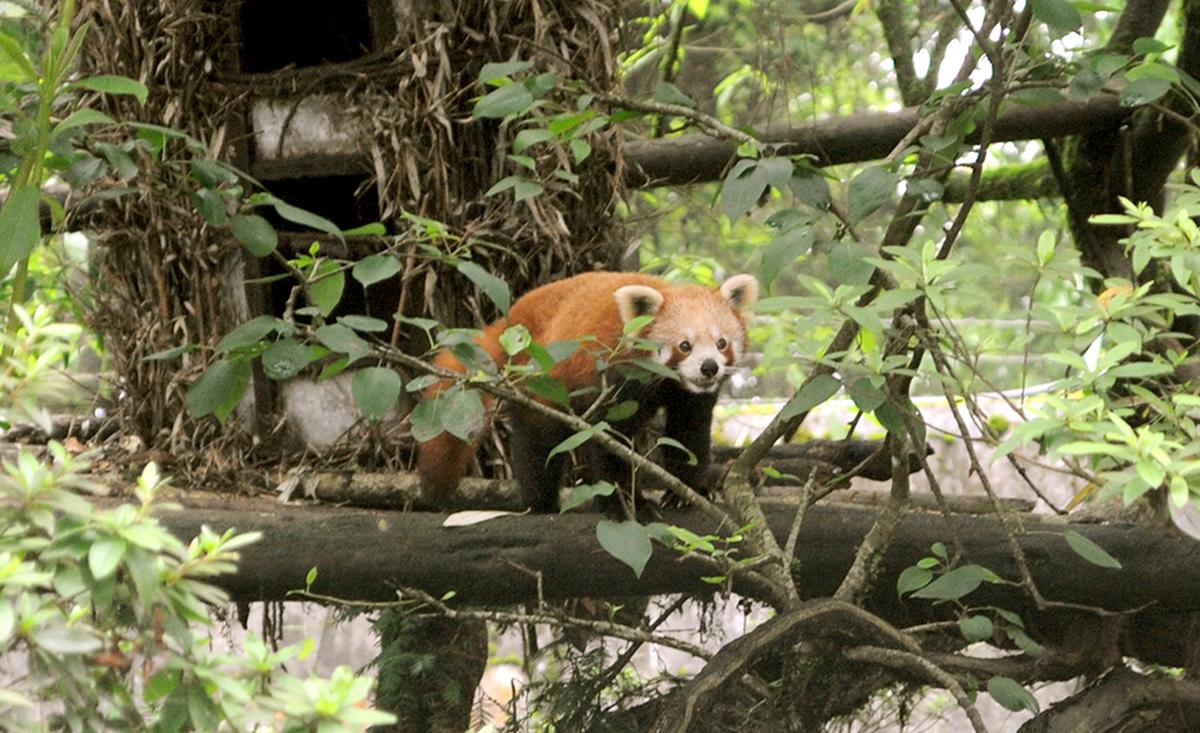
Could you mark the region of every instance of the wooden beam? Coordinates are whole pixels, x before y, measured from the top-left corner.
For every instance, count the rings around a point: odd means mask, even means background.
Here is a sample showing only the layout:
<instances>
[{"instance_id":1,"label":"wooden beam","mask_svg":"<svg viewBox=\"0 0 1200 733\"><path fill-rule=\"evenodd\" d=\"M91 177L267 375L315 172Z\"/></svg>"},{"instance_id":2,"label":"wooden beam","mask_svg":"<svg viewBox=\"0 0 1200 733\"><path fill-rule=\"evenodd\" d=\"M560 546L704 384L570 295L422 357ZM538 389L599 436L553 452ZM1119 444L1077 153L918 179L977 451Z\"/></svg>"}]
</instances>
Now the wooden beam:
<instances>
[{"instance_id":1,"label":"wooden beam","mask_svg":"<svg viewBox=\"0 0 1200 733\"><path fill-rule=\"evenodd\" d=\"M437 596L454 590L456 603L496 605L537 599L539 588L546 599L712 592L713 586L700 579L713 574L713 567L658 545L640 578L604 551L595 539L596 514L513 515L465 527L445 528L441 514L321 507L301 507L222 495L205 505L194 491L186 495L193 504L185 511L165 513L159 517L175 535L190 540L203 524L217 530L261 531L264 539L244 551L237 575L216 579L237 601L282 600L304 588L307 571L319 568L313 592L346 599L392 601L398 586L417 587ZM1183 647L1163 631L1185 623L1200 606L1200 544L1168 529L1125 524L1068 524L1056 519L1029 514L1016 516L1027 533L1018 538L1045 598L1117 611L1144 609L1127 627L1125 654L1165 664L1182 664ZM807 512L798 544L799 578L806 599L833 594L878 511L873 508L841 505L816 505ZM951 534L941 514L914 510L903 518L867 606L893 623L903 625L948 617L949 609L922 600L897 598L895 583L900 572L926 555L934 541L950 542ZM995 516L961 515L953 519L969 560L989 568L1008 579L1019 578L1000 522ZM1033 633L1052 639L1082 617L1095 619L1085 612L1034 609L1016 586L985 584L968 599L975 605L992 604L1020 612ZM1124 564L1120 570L1091 565L1071 550L1062 534L1068 527L1100 545ZM663 520L702 533L728 534L733 528L717 528L696 512L668 512ZM794 504L766 503L768 522L782 541L794 519ZM752 597L756 589L734 583L734 589Z\"/></svg>"},{"instance_id":2,"label":"wooden beam","mask_svg":"<svg viewBox=\"0 0 1200 733\"><path fill-rule=\"evenodd\" d=\"M883 159L919 122L918 111L910 108L895 112L866 112L800 125L773 125L759 129L759 137L768 142L780 144L779 153L789 155L805 154L813 156L819 166ZM736 143L697 134L679 137L626 143L623 150L628 172L625 181L632 187L679 185L719 180L736 157ZM1132 111L1121 107L1113 96L1100 96L1084 102L1067 101L1041 107L1010 106L997 118L992 143L1059 137L1117 127ZM978 142L976 133L967 137L967 142Z\"/></svg>"}]
</instances>

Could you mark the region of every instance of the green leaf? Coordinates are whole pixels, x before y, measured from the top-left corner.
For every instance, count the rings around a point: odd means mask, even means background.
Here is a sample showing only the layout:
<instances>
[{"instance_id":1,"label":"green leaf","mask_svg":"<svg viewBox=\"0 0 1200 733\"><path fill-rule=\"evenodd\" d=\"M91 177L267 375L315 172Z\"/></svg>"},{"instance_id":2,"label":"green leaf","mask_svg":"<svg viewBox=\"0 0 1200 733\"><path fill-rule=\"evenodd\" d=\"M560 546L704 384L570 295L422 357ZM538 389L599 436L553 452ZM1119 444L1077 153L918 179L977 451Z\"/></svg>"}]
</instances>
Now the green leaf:
<instances>
[{"instance_id":1,"label":"green leaf","mask_svg":"<svg viewBox=\"0 0 1200 733\"><path fill-rule=\"evenodd\" d=\"M512 147L514 153L519 154L532 145L551 139L554 135L550 130L543 128L529 128L520 131L513 140Z\"/></svg>"},{"instance_id":2,"label":"green leaf","mask_svg":"<svg viewBox=\"0 0 1200 733\"><path fill-rule=\"evenodd\" d=\"M535 395L548 399L565 408L569 407L570 403L569 393L564 384L558 379L548 375L534 375L523 383L526 390Z\"/></svg>"},{"instance_id":3,"label":"green leaf","mask_svg":"<svg viewBox=\"0 0 1200 733\"><path fill-rule=\"evenodd\" d=\"M125 181L133 179L138 174L138 169L130 155L116 145L105 143L99 143L95 146L102 154L116 172L119 179ZM220 225L224 225L223 221Z\"/></svg>"},{"instance_id":4,"label":"green leaf","mask_svg":"<svg viewBox=\"0 0 1200 733\"><path fill-rule=\"evenodd\" d=\"M313 213L272 197L271 203L280 217L288 221L326 233L338 236L343 236L340 228L330 220Z\"/></svg>"},{"instance_id":5,"label":"green leaf","mask_svg":"<svg viewBox=\"0 0 1200 733\"><path fill-rule=\"evenodd\" d=\"M143 699L149 705L165 698L178 687L182 673L178 670L161 670L150 677L146 683L143 692Z\"/></svg>"},{"instance_id":6,"label":"green leaf","mask_svg":"<svg viewBox=\"0 0 1200 733\"><path fill-rule=\"evenodd\" d=\"M499 337L499 342L505 353L510 356L514 356L526 349L532 340L531 334L525 326L518 324L507 328Z\"/></svg>"},{"instance_id":7,"label":"green leaf","mask_svg":"<svg viewBox=\"0 0 1200 733\"><path fill-rule=\"evenodd\" d=\"M827 374L821 374L801 387L799 392L786 403L782 409L779 416L781 420L788 420L815 407L824 402L835 394L842 385L834 376Z\"/></svg>"},{"instance_id":8,"label":"green leaf","mask_svg":"<svg viewBox=\"0 0 1200 733\"><path fill-rule=\"evenodd\" d=\"M1073 5L1065 0L1033 0L1033 14L1035 18L1054 29L1064 33L1076 30L1082 25L1081 15Z\"/></svg>"},{"instance_id":9,"label":"green leaf","mask_svg":"<svg viewBox=\"0 0 1200 733\"><path fill-rule=\"evenodd\" d=\"M627 336L633 335L651 323L655 317L653 314L649 314L634 317L622 325L622 335Z\"/></svg>"},{"instance_id":10,"label":"green leaf","mask_svg":"<svg viewBox=\"0 0 1200 733\"><path fill-rule=\"evenodd\" d=\"M109 116L97 110L84 107L73 112L54 126L50 136L54 137L78 127L93 124L115 124L114 120Z\"/></svg>"},{"instance_id":11,"label":"green leaf","mask_svg":"<svg viewBox=\"0 0 1200 733\"><path fill-rule=\"evenodd\" d=\"M212 225L218 227L224 227L228 222L229 218L225 199L216 190L209 188L202 188L189 194L189 198L197 211Z\"/></svg>"},{"instance_id":12,"label":"green leaf","mask_svg":"<svg viewBox=\"0 0 1200 733\"><path fill-rule=\"evenodd\" d=\"M602 421L585 429L577 432L561 442L552 449L547 456L547 461L556 454L568 452L578 447L590 439L598 433L608 428L608 422Z\"/></svg>"},{"instance_id":13,"label":"green leaf","mask_svg":"<svg viewBox=\"0 0 1200 733\"><path fill-rule=\"evenodd\" d=\"M656 376L675 381L679 380L679 374L673 369L653 359L643 357L634 359L631 363L637 368Z\"/></svg>"},{"instance_id":14,"label":"green leaf","mask_svg":"<svg viewBox=\"0 0 1200 733\"><path fill-rule=\"evenodd\" d=\"M0 211L0 278L6 277L14 265L29 256L41 239L41 232L38 210L39 190L33 186L21 186L10 192Z\"/></svg>"},{"instance_id":15,"label":"green leaf","mask_svg":"<svg viewBox=\"0 0 1200 733\"><path fill-rule=\"evenodd\" d=\"M1033 87L1014 91L1008 95L1011 100L1024 106L1033 107L1043 107L1066 101L1063 93L1057 89L1045 87Z\"/></svg>"},{"instance_id":16,"label":"green leaf","mask_svg":"<svg viewBox=\"0 0 1200 733\"><path fill-rule=\"evenodd\" d=\"M12 636L16 623L16 613L11 601L6 598L0 598L0 644L6 644Z\"/></svg>"},{"instance_id":17,"label":"green leaf","mask_svg":"<svg viewBox=\"0 0 1200 733\"><path fill-rule=\"evenodd\" d=\"M186 402L188 408L196 418L214 414L223 424L243 398L250 383L251 372L250 363L244 359L227 360L223 359L213 363L187 391Z\"/></svg>"},{"instance_id":18,"label":"green leaf","mask_svg":"<svg viewBox=\"0 0 1200 733\"><path fill-rule=\"evenodd\" d=\"M126 551L126 542L118 537L101 537L89 546L88 557L88 566L93 578L101 581L114 573Z\"/></svg>"},{"instance_id":19,"label":"green leaf","mask_svg":"<svg viewBox=\"0 0 1200 733\"><path fill-rule=\"evenodd\" d=\"M614 423L620 422L633 416L638 412L639 404L636 400L626 400L612 406L606 411L605 420Z\"/></svg>"},{"instance_id":20,"label":"green leaf","mask_svg":"<svg viewBox=\"0 0 1200 733\"><path fill-rule=\"evenodd\" d=\"M259 344L268 334L290 328L286 322L274 316L263 315L241 324L223 338L216 347L216 353L220 354Z\"/></svg>"},{"instance_id":21,"label":"green leaf","mask_svg":"<svg viewBox=\"0 0 1200 733\"><path fill-rule=\"evenodd\" d=\"M483 429L486 421L487 411L478 392L474 390L463 389L454 391L438 399L441 424L443 429L465 442L471 442Z\"/></svg>"},{"instance_id":22,"label":"green leaf","mask_svg":"<svg viewBox=\"0 0 1200 733\"><path fill-rule=\"evenodd\" d=\"M147 87L143 84L127 77L114 75L98 75L78 80L68 85L66 89L83 88L108 94L129 95L135 97L139 103L144 105L147 100L148 94Z\"/></svg>"},{"instance_id":23,"label":"green leaf","mask_svg":"<svg viewBox=\"0 0 1200 733\"><path fill-rule=\"evenodd\" d=\"M356 371L351 384L351 392L362 415L369 420L379 420L388 414L396 405L402 388L402 380L396 372L386 367L372 367Z\"/></svg>"},{"instance_id":24,"label":"green leaf","mask_svg":"<svg viewBox=\"0 0 1200 733\"><path fill-rule=\"evenodd\" d=\"M264 218L255 214L235 214L231 219L230 224L231 230L235 237L250 253L260 257L268 255L275 250L278 242L278 236L273 226Z\"/></svg>"},{"instance_id":25,"label":"green leaf","mask_svg":"<svg viewBox=\"0 0 1200 733\"><path fill-rule=\"evenodd\" d=\"M357 331L369 333L380 333L388 330L388 325L386 321L376 318L359 315L346 315L338 318L338 322L351 328Z\"/></svg>"},{"instance_id":26,"label":"green leaf","mask_svg":"<svg viewBox=\"0 0 1200 733\"><path fill-rule=\"evenodd\" d=\"M848 187L849 209L848 214L851 225L858 223L890 201L896 192L897 182L896 175L881 166L871 166L862 171L852 179Z\"/></svg>"},{"instance_id":27,"label":"green leaf","mask_svg":"<svg viewBox=\"0 0 1200 733\"><path fill-rule=\"evenodd\" d=\"M382 237L387 235L388 231L386 226L381 222L372 222L348 229L342 232L344 236L367 236Z\"/></svg>"},{"instance_id":28,"label":"green leaf","mask_svg":"<svg viewBox=\"0 0 1200 733\"><path fill-rule=\"evenodd\" d=\"M1167 93L1171 87L1171 83L1165 80L1156 78L1141 78L1127 84L1120 94L1119 99L1120 106L1131 107L1141 106L1156 101Z\"/></svg>"},{"instance_id":29,"label":"green leaf","mask_svg":"<svg viewBox=\"0 0 1200 733\"><path fill-rule=\"evenodd\" d=\"M812 247L812 229L806 226L795 226L784 230L763 249L759 271L760 281L763 288L768 288L779 273L795 263L797 259Z\"/></svg>"},{"instance_id":30,"label":"green leaf","mask_svg":"<svg viewBox=\"0 0 1200 733\"><path fill-rule=\"evenodd\" d=\"M904 569L897 580L897 589L898 595L902 596L906 594L920 589L928 585L933 578L933 574L929 569L913 566Z\"/></svg>"},{"instance_id":31,"label":"green leaf","mask_svg":"<svg viewBox=\"0 0 1200 733\"><path fill-rule=\"evenodd\" d=\"M271 380L282 380L290 378L314 361L316 357L314 349L320 347L313 347L290 338L286 338L275 342L264 351L260 358L264 374Z\"/></svg>"},{"instance_id":32,"label":"green leaf","mask_svg":"<svg viewBox=\"0 0 1200 733\"><path fill-rule=\"evenodd\" d=\"M636 577L640 577L652 553L651 539L645 527L634 521L615 522L608 520L601 520L596 526L596 535L601 547L613 557L632 568Z\"/></svg>"},{"instance_id":33,"label":"green leaf","mask_svg":"<svg viewBox=\"0 0 1200 733\"><path fill-rule=\"evenodd\" d=\"M426 374L410 380L405 386L406 392L415 392L422 391L431 386L439 382L440 378L434 375Z\"/></svg>"},{"instance_id":34,"label":"green leaf","mask_svg":"<svg viewBox=\"0 0 1200 733\"><path fill-rule=\"evenodd\" d=\"M560 512L568 511L582 505L598 496L611 496L617 488L606 480L593 484L586 484L573 487L569 490L569 495L560 508Z\"/></svg>"},{"instance_id":35,"label":"green leaf","mask_svg":"<svg viewBox=\"0 0 1200 733\"><path fill-rule=\"evenodd\" d=\"M1132 46L1133 52L1137 55L1145 55L1155 53L1162 53L1174 47L1151 37L1143 37L1135 40Z\"/></svg>"},{"instance_id":36,"label":"green leaf","mask_svg":"<svg viewBox=\"0 0 1200 733\"><path fill-rule=\"evenodd\" d=\"M511 296L507 282L493 275L475 263L468 261L461 261L456 264L456 269L470 280L495 304L502 314L507 315L511 304Z\"/></svg>"},{"instance_id":37,"label":"green leaf","mask_svg":"<svg viewBox=\"0 0 1200 733\"><path fill-rule=\"evenodd\" d=\"M704 20L707 14L710 2L710 0L687 0L687 7L692 16L699 20Z\"/></svg>"},{"instance_id":38,"label":"green leaf","mask_svg":"<svg viewBox=\"0 0 1200 733\"><path fill-rule=\"evenodd\" d=\"M723 181L720 196L723 209L730 220L736 221L753 208L769 184L769 170L761 165L758 160L743 158L737 162Z\"/></svg>"},{"instance_id":39,"label":"green leaf","mask_svg":"<svg viewBox=\"0 0 1200 733\"><path fill-rule=\"evenodd\" d=\"M972 615L961 618L958 623L960 631L965 639L969 642L973 643L988 640L992 638L994 633L994 625L989 617L981 615Z\"/></svg>"},{"instance_id":40,"label":"green leaf","mask_svg":"<svg viewBox=\"0 0 1200 733\"><path fill-rule=\"evenodd\" d=\"M53 625L36 628L30 635L32 643L53 654L66 655L87 654L95 652L103 648L103 642L87 629L76 626Z\"/></svg>"},{"instance_id":41,"label":"green leaf","mask_svg":"<svg viewBox=\"0 0 1200 733\"><path fill-rule=\"evenodd\" d=\"M1023 652L1029 656L1036 657L1044 653L1044 647L1040 644L1032 639L1027 633L1020 628L1013 626L1005 627L1004 631Z\"/></svg>"},{"instance_id":42,"label":"green leaf","mask_svg":"<svg viewBox=\"0 0 1200 733\"><path fill-rule=\"evenodd\" d=\"M1053 257L1057 243L1057 238L1055 230L1045 230L1039 237L1036 247L1036 256L1039 264L1044 267L1050 262Z\"/></svg>"},{"instance_id":43,"label":"green leaf","mask_svg":"<svg viewBox=\"0 0 1200 733\"><path fill-rule=\"evenodd\" d=\"M1066 530L1063 535L1071 549L1084 559L1093 564L1101 567L1121 569L1122 564L1101 547L1093 541L1073 530Z\"/></svg>"},{"instance_id":44,"label":"green leaf","mask_svg":"<svg viewBox=\"0 0 1200 733\"><path fill-rule=\"evenodd\" d=\"M323 317L330 315L340 302L343 294L345 283L345 273L341 269L340 263L330 260L324 260L318 264L313 279L308 286L308 295L312 305L316 307Z\"/></svg>"},{"instance_id":45,"label":"green leaf","mask_svg":"<svg viewBox=\"0 0 1200 733\"><path fill-rule=\"evenodd\" d=\"M315 331L314 336L319 342L335 352L347 354L352 362L371 352L371 346L351 329L341 324L330 324L320 327Z\"/></svg>"},{"instance_id":46,"label":"green leaf","mask_svg":"<svg viewBox=\"0 0 1200 733\"><path fill-rule=\"evenodd\" d=\"M788 182L788 187L796 198L801 202L819 211L827 211L832 199L827 180L817 171L805 168L795 172Z\"/></svg>"},{"instance_id":47,"label":"green leaf","mask_svg":"<svg viewBox=\"0 0 1200 733\"><path fill-rule=\"evenodd\" d=\"M580 139L572 139L569 143L575 165L578 165L582 163L588 158L592 151L592 147L587 141Z\"/></svg>"},{"instance_id":48,"label":"green leaf","mask_svg":"<svg viewBox=\"0 0 1200 733\"><path fill-rule=\"evenodd\" d=\"M888 433L897 438L904 438L908 433L903 411L892 402L883 402L872 413Z\"/></svg>"},{"instance_id":49,"label":"green leaf","mask_svg":"<svg viewBox=\"0 0 1200 733\"><path fill-rule=\"evenodd\" d=\"M516 186L519 181L528 180L519 175L510 175L498 181L485 192L484 196L491 196L505 191Z\"/></svg>"},{"instance_id":50,"label":"green leaf","mask_svg":"<svg viewBox=\"0 0 1200 733\"><path fill-rule=\"evenodd\" d=\"M665 81L660 81L656 86L654 92L654 99L658 102L690 108L695 108L696 102L672 83Z\"/></svg>"},{"instance_id":51,"label":"green leaf","mask_svg":"<svg viewBox=\"0 0 1200 733\"><path fill-rule=\"evenodd\" d=\"M1026 710L1036 714L1041 710L1035 697L1018 683L1010 678L1001 676L994 676L987 681L987 691L1000 705L1014 712L1020 712Z\"/></svg>"},{"instance_id":52,"label":"green leaf","mask_svg":"<svg viewBox=\"0 0 1200 733\"><path fill-rule=\"evenodd\" d=\"M847 392L858 408L865 412L873 412L886 401L886 394L881 390L873 385L869 378L864 377L856 380L848 386Z\"/></svg>"},{"instance_id":53,"label":"green leaf","mask_svg":"<svg viewBox=\"0 0 1200 733\"><path fill-rule=\"evenodd\" d=\"M486 84L502 78L509 78L516 74L526 70L533 66L533 62L529 61L515 61L511 62L491 62L484 65L480 71L478 81L480 83Z\"/></svg>"},{"instance_id":54,"label":"green leaf","mask_svg":"<svg viewBox=\"0 0 1200 733\"><path fill-rule=\"evenodd\" d=\"M986 575L985 569L978 565L970 564L955 569L948 572L935 580L927 586L915 592L912 597L940 600L956 600L965 596L974 591L983 581Z\"/></svg>"},{"instance_id":55,"label":"green leaf","mask_svg":"<svg viewBox=\"0 0 1200 733\"><path fill-rule=\"evenodd\" d=\"M779 156L765 157L759 160L759 166L763 171L770 185L781 190L790 183L794 170L794 165L790 158Z\"/></svg>"},{"instance_id":56,"label":"green leaf","mask_svg":"<svg viewBox=\"0 0 1200 733\"><path fill-rule=\"evenodd\" d=\"M192 176L206 188L215 188L224 183L235 183L238 176L217 160L194 158L189 161Z\"/></svg>"},{"instance_id":57,"label":"green leaf","mask_svg":"<svg viewBox=\"0 0 1200 733\"><path fill-rule=\"evenodd\" d=\"M485 119L489 118L498 119L525 112L532 106L535 100L533 94L523 83L513 83L499 87L478 100L473 107L472 116L478 119Z\"/></svg>"},{"instance_id":58,"label":"green leaf","mask_svg":"<svg viewBox=\"0 0 1200 733\"><path fill-rule=\"evenodd\" d=\"M422 443L432 439L444 432L441 417L440 406L441 398L432 400L427 399L419 402L409 415L412 436L414 440Z\"/></svg>"},{"instance_id":59,"label":"green leaf","mask_svg":"<svg viewBox=\"0 0 1200 733\"><path fill-rule=\"evenodd\" d=\"M18 40L7 34L0 31L0 52L16 64L24 76L15 80L22 82L35 82L40 75Z\"/></svg>"},{"instance_id":60,"label":"green leaf","mask_svg":"<svg viewBox=\"0 0 1200 733\"><path fill-rule=\"evenodd\" d=\"M514 186L514 202L520 202L538 195L544 192L544 186L537 182L524 179L519 179Z\"/></svg>"},{"instance_id":61,"label":"green leaf","mask_svg":"<svg viewBox=\"0 0 1200 733\"><path fill-rule=\"evenodd\" d=\"M655 443L655 446L666 446L674 448L685 453L687 457L687 461L688 465L697 465L698 460L696 455L679 441L669 437L664 436L658 438Z\"/></svg>"},{"instance_id":62,"label":"green leaf","mask_svg":"<svg viewBox=\"0 0 1200 733\"><path fill-rule=\"evenodd\" d=\"M392 277L402 270L402 265L398 258L389 254L376 254L367 257L357 262L352 269L352 275L364 288Z\"/></svg>"}]
</instances>

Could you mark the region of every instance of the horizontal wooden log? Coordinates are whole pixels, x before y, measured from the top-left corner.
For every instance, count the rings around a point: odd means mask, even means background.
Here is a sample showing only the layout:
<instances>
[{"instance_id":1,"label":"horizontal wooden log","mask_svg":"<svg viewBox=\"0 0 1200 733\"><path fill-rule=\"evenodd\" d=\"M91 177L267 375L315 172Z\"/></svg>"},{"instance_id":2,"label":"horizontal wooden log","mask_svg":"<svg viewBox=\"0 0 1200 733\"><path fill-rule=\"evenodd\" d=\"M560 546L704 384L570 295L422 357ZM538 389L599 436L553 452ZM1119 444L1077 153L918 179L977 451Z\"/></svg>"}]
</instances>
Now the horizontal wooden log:
<instances>
[{"instance_id":1,"label":"horizontal wooden log","mask_svg":"<svg viewBox=\"0 0 1200 733\"><path fill-rule=\"evenodd\" d=\"M779 155L808 154L821 166L883 159L919 123L918 111L910 108L896 112L864 112L801 125L770 125L759 130L760 140L780 144ZM627 183L632 187L688 184L719 180L736 156L736 143L697 134L665 139L633 142L624 145L623 153L628 166ZM992 137L992 143L1060 137L1116 127L1131 111L1120 106L1114 96L1100 96L1084 102L1067 101L1041 107L1010 106L997 118ZM966 140L978 142L978 130Z\"/></svg>"},{"instance_id":2,"label":"horizontal wooden log","mask_svg":"<svg viewBox=\"0 0 1200 733\"><path fill-rule=\"evenodd\" d=\"M781 144L780 155L812 155L819 166L883 159L917 124L920 116L915 108L896 112L864 112L803 124L778 124L765 126L758 131L761 140ZM697 183L719 180L736 156L736 143L699 134L691 134L678 137L630 142L624 146L627 185L633 188ZM992 143L1060 137L1119 126L1132 110L1120 107L1114 96L1100 96L1084 102L1068 101L1042 107L1009 106L997 119ZM256 159L250 170L256 177L268 180L371 173L367 159L359 153L313 152L312 145L300 145L292 155L285 150L275 157ZM290 130L290 136L302 136L302 131ZM978 142L977 133L967 141Z\"/></svg>"},{"instance_id":3,"label":"horizontal wooden log","mask_svg":"<svg viewBox=\"0 0 1200 733\"><path fill-rule=\"evenodd\" d=\"M536 600L539 589L546 599L713 591L700 577L714 574L711 566L657 545L640 579L601 548L594 535L598 514L512 515L465 527L443 528L444 514L295 506L223 496L217 501L160 516L168 528L180 538L192 538L202 526L263 532L263 540L245 551L237 574L217 580L236 600L282 600L304 587L307 572L317 566L316 593L356 600L392 601L396 586L417 587L437 596L454 590L456 602L487 605ZM1166 529L1124 524L1072 524L1032 515L1018 516L1027 533L1018 538L1042 593L1047 599L1115 610L1142 609L1143 622L1129 622L1126 654L1174 665L1182 649L1167 630L1187 621L1192 611L1200 610L1200 544ZM836 589L877 512L860 506L816 505L805 516L797 552L804 597L827 597ZM945 617L946 609L918 599L898 600L894 585L900 572L927 554L934 541L950 542L951 534L940 514L915 511L903 518L867 606L899 626ZM1010 579L1019 578L1000 521L993 516L961 516L954 519L968 558ZM985 585L969 598L974 605L994 604L1022 612L1030 626L1053 638L1079 618L1080 612L1034 609L1014 585ZM1103 547L1124 564L1122 569L1100 568L1085 561L1068 547L1062 532L1069 527ZM768 522L781 541L793 521L795 505L766 503ZM702 533L726 533L695 512L671 512L663 520ZM735 585L735 589L753 596L755 589Z\"/></svg>"}]
</instances>

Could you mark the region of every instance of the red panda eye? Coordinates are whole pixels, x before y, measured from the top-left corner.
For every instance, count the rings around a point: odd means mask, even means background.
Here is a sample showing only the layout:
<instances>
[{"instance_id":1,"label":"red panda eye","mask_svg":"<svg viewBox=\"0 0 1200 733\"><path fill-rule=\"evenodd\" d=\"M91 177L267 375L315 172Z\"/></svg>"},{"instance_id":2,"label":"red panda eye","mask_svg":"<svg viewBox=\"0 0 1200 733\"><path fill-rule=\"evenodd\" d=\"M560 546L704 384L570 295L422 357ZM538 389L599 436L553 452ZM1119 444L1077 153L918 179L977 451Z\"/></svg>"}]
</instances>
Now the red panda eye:
<instances>
[{"instance_id":1,"label":"red panda eye","mask_svg":"<svg viewBox=\"0 0 1200 733\"><path fill-rule=\"evenodd\" d=\"M727 348L728 344L724 338L720 338L717 342L716 346L717 346L718 350L723 350Z\"/></svg>"},{"instance_id":2,"label":"red panda eye","mask_svg":"<svg viewBox=\"0 0 1200 733\"><path fill-rule=\"evenodd\" d=\"M687 353L692 350L692 346L690 342L686 340L680 342L678 349L682 352Z\"/></svg>"}]
</instances>

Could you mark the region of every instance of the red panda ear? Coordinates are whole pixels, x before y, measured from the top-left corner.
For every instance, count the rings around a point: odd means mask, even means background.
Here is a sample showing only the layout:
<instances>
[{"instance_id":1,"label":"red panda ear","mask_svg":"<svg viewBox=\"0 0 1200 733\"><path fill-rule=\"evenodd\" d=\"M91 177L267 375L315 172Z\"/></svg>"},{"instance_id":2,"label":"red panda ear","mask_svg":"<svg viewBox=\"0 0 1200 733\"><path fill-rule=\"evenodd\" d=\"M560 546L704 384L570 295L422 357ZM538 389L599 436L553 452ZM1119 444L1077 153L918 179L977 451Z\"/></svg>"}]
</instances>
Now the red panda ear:
<instances>
[{"instance_id":1,"label":"red panda ear","mask_svg":"<svg viewBox=\"0 0 1200 733\"><path fill-rule=\"evenodd\" d=\"M748 274L740 274L728 278L720 287L721 294L735 310L747 310L758 300L759 286L755 277Z\"/></svg>"},{"instance_id":2,"label":"red panda ear","mask_svg":"<svg viewBox=\"0 0 1200 733\"><path fill-rule=\"evenodd\" d=\"M664 298L660 292L651 287L640 285L629 285L617 289L614 293L614 298L617 304L622 323L627 323L636 317L648 315L656 315L662 306Z\"/></svg>"}]
</instances>

